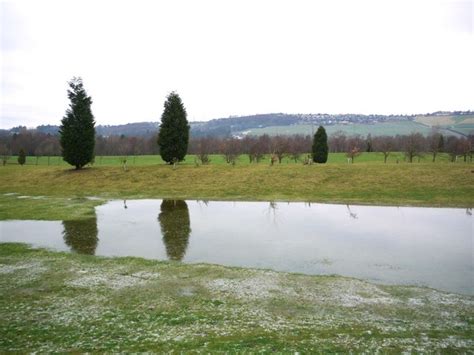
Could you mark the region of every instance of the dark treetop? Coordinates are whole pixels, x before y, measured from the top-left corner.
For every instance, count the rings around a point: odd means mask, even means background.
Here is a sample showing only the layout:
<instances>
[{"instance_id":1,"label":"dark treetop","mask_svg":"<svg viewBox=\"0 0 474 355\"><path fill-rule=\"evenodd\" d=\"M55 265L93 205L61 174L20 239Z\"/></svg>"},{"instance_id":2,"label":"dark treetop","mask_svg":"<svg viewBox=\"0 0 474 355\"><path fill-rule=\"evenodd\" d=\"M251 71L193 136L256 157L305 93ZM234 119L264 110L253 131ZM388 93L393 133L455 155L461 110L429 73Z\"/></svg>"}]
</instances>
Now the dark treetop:
<instances>
[{"instance_id":1,"label":"dark treetop","mask_svg":"<svg viewBox=\"0 0 474 355\"><path fill-rule=\"evenodd\" d=\"M162 115L160 128L158 138L158 143L162 159L168 163L173 163L182 161L187 153L190 127L187 120L187 114L180 97L177 93L173 92L168 95L164 105L164 111Z\"/></svg>"},{"instance_id":2,"label":"dark treetop","mask_svg":"<svg viewBox=\"0 0 474 355\"><path fill-rule=\"evenodd\" d=\"M317 163L326 163L328 158L328 146L327 135L325 130L323 126L319 126L319 127L313 138L312 153L313 161Z\"/></svg>"},{"instance_id":3,"label":"dark treetop","mask_svg":"<svg viewBox=\"0 0 474 355\"><path fill-rule=\"evenodd\" d=\"M87 94L83 86L82 79L78 78L73 78L69 83L68 97L71 101L64 117L61 122L60 131L60 142L62 150L62 156L65 161L79 169L93 160L94 155L95 137L95 121L91 109L92 99Z\"/></svg>"}]
</instances>

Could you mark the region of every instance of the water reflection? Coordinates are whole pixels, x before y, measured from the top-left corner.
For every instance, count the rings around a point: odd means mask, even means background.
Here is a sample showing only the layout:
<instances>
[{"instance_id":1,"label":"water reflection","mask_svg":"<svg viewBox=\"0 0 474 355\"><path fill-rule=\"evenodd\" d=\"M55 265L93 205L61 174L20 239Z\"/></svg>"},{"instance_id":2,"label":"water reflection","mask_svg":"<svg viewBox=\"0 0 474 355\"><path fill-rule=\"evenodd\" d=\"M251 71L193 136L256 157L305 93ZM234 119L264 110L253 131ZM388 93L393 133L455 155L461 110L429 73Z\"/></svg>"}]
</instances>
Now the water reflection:
<instances>
[{"instance_id":1,"label":"water reflection","mask_svg":"<svg viewBox=\"0 0 474 355\"><path fill-rule=\"evenodd\" d=\"M310 274L337 274L390 284L423 285L447 291L474 294L473 278L474 274L473 254L472 209L392 207L261 202L234 202L212 201L206 205L204 201L142 200L115 200L96 208L96 218L77 222L41 221L0 221L0 242L21 242L62 251L72 251L103 256L133 256L162 260L178 260L188 263L208 263L232 266L253 267Z\"/></svg>"},{"instance_id":2,"label":"water reflection","mask_svg":"<svg viewBox=\"0 0 474 355\"><path fill-rule=\"evenodd\" d=\"M351 210L350 205L346 205L347 209L349 213L349 216L354 219L357 219L358 218L356 213L355 213Z\"/></svg>"},{"instance_id":3,"label":"water reflection","mask_svg":"<svg viewBox=\"0 0 474 355\"><path fill-rule=\"evenodd\" d=\"M273 218L273 224L276 225L278 224L277 217L277 211L278 207L276 202L275 201L271 201L269 202L268 211L268 216Z\"/></svg>"},{"instance_id":4,"label":"water reflection","mask_svg":"<svg viewBox=\"0 0 474 355\"><path fill-rule=\"evenodd\" d=\"M198 205L199 204L203 203L205 207L206 206L207 207L209 203L209 200L197 200Z\"/></svg>"},{"instance_id":5,"label":"water reflection","mask_svg":"<svg viewBox=\"0 0 474 355\"><path fill-rule=\"evenodd\" d=\"M165 246L167 255L170 260L182 261L188 246L189 238L191 232L189 211L187 203L183 200L163 200L160 207L161 211L158 217Z\"/></svg>"},{"instance_id":6,"label":"water reflection","mask_svg":"<svg viewBox=\"0 0 474 355\"><path fill-rule=\"evenodd\" d=\"M84 220L63 221L62 223L64 228L63 237L65 244L70 247L71 251L82 254L94 255L98 244L98 236L97 219L95 216L92 218Z\"/></svg>"}]
</instances>

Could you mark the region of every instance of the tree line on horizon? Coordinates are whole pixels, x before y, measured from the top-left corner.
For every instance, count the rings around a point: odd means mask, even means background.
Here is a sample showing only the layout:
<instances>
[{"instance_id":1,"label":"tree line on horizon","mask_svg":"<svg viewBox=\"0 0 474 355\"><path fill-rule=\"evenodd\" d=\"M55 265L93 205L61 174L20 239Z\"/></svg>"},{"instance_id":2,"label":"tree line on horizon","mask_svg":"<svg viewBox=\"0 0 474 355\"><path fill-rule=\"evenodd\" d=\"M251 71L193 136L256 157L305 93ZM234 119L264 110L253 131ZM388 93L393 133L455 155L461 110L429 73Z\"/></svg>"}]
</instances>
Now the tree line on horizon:
<instances>
[{"instance_id":1,"label":"tree line on horizon","mask_svg":"<svg viewBox=\"0 0 474 355\"><path fill-rule=\"evenodd\" d=\"M434 163L438 154L444 152L448 153L453 161L459 156L472 160L474 136L463 137L445 136L436 131L426 137L418 133L406 135L372 137L369 133L365 138L359 135L347 136L341 132L337 132L328 138L324 129L321 125L314 136L304 135L278 136L246 136L242 138L190 137L190 129L185 108L178 94L173 92L168 95L165 102L159 131L154 137L96 136L94 119L91 109L92 99L86 94L81 78L73 78L69 83L68 97L71 102L62 120L58 136L25 129L13 135L0 137L0 153L4 166L10 155L18 155L18 163L24 164L26 156L62 156L65 161L79 169L93 161L95 156L114 155L124 157L136 155L160 154L165 162L173 164L183 160L187 154L195 154L201 164L210 163L210 154L222 154L228 163L234 164L238 156L247 155L250 163L259 162L268 154L271 164L282 161L285 156L297 162L301 160L322 163L327 162L327 153L345 153L351 162L363 152L383 152L385 163L392 152L404 152L407 160L411 163L415 157L429 153Z\"/></svg>"},{"instance_id":2,"label":"tree line on horizon","mask_svg":"<svg viewBox=\"0 0 474 355\"><path fill-rule=\"evenodd\" d=\"M338 132L328 137L328 153L344 153L355 157L365 152L376 152L383 153L387 159L393 152L406 152L408 161L411 154L412 160L419 155L430 155L434 161L439 153L447 153L453 161L458 157L469 159L472 155L472 148L474 144L474 136L465 137L443 136L436 132L426 137L420 134L389 136L364 136L357 135L349 136ZM312 151L313 138L309 135L298 135L276 136L263 135L259 136L247 136L241 139L233 138L205 137L197 138L190 136L187 153L192 154L205 161L215 154L223 155L228 163L237 157L244 155L248 157L249 162L259 162L268 155L275 154L279 162L286 157L296 162L301 161ZM0 137L0 155L19 156L20 150L24 151L25 156L44 157L53 156L61 156L61 148L58 136L25 129L19 133L10 136ZM157 143L157 134L148 138L143 137L111 136L107 137L99 136L95 137L95 145L94 156L120 156L129 157L139 155L156 155L160 153L159 147Z\"/></svg>"}]
</instances>

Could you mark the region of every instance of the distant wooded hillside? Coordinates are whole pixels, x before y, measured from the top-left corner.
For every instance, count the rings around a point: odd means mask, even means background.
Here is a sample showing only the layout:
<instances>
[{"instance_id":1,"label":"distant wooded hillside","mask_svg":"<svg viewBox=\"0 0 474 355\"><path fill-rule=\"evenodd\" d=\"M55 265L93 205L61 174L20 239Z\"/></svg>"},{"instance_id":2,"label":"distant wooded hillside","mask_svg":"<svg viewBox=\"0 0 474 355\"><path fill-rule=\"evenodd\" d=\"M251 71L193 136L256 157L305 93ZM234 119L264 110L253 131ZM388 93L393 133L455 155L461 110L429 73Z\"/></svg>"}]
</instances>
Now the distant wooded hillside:
<instances>
[{"instance_id":1,"label":"distant wooded hillside","mask_svg":"<svg viewBox=\"0 0 474 355\"><path fill-rule=\"evenodd\" d=\"M202 122L190 122L191 128L191 136L196 137L223 137L267 134L274 135L311 134L320 125L325 126L329 134L339 132L348 135L365 135L370 134L374 136L416 133L427 135L435 128L439 129L443 134L460 136L474 134L474 112L468 111L441 112L419 115L375 115L341 114L334 115L328 114L293 114L275 113L223 118ZM97 135L106 137L111 136L122 136L150 137L157 133L159 126L159 122L139 122L120 125L98 125L96 129ZM55 135L60 127L54 125L42 125L35 128L39 132ZM18 126L9 130L0 130L0 135L16 134L27 127Z\"/></svg>"}]
</instances>

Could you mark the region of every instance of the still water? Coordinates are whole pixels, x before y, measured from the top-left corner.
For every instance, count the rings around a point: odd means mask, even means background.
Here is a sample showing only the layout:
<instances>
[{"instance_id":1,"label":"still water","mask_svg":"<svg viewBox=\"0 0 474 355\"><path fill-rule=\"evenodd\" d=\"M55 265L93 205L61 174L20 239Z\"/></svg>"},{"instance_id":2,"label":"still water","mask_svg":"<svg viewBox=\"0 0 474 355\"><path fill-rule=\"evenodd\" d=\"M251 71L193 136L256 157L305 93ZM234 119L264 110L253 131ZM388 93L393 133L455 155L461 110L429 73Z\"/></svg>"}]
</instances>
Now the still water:
<instances>
[{"instance_id":1,"label":"still water","mask_svg":"<svg viewBox=\"0 0 474 355\"><path fill-rule=\"evenodd\" d=\"M385 284L419 285L459 293L474 294L473 229L472 209L389 207L295 203L234 202L166 200L134 200L130 201L112 201L96 208L96 217L85 221L0 221L0 242L23 242L56 250L107 256L132 256L164 260L175 260L191 263L205 262L233 266L253 267L309 274L335 274L354 277Z\"/></svg>"}]
</instances>

